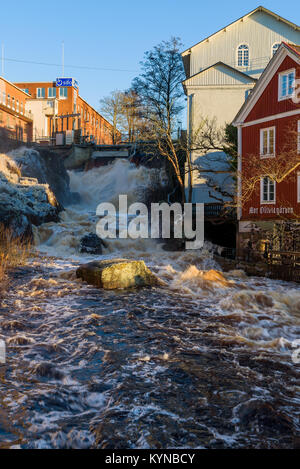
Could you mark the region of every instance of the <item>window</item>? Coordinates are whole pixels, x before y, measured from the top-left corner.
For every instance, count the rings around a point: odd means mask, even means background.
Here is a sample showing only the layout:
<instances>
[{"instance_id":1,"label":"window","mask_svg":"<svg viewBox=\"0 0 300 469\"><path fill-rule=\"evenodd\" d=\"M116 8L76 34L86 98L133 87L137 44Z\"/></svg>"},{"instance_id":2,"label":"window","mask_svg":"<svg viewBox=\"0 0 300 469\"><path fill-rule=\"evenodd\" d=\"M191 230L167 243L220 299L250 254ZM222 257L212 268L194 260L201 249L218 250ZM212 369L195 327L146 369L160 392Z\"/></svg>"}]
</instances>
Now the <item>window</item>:
<instances>
[{"instance_id":1,"label":"window","mask_svg":"<svg viewBox=\"0 0 300 469\"><path fill-rule=\"evenodd\" d=\"M16 110L19 114L19 102L17 99L16 104Z\"/></svg>"},{"instance_id":2,"label":"window","mask_svg":"<svg viewBox=\"0 0 300 469\"><path fill-rule=\"evenodd\" d=\"M275 53L276 53L279 48L281 44L279 43L274 43L272 47L272 52L271 56L273 57Z\"/></svg>"},{"instance_id":3,"label":"window","mask_svg":"<svg viewBox=\"0 0 300 469\"><path fill-rule=\"evenodd\" d=\"M68 89L65 87L60 87L59 90L59 98L62 99L66 99L68 96Z\"/></svg>"},{"instance_id":4,"label":"window","mask_svg":"<svg viewBox=\"0 0 300 469\"><path fill-rule=\"evenodd\" d=\"M276 185L275 181L274 181L268 177L265 177L261 179L261 204L268 203L275 203L275 185Z\"/></svg>"},{"instance_id":5,"label":"window","mask_svg":"<svg viewBox=\"0 0 300 469\"><path fill-rule=\"evenodd\" d=\"M21 101L20 108L20 113L23 114L23 104Z\"/></svg>"},{"instance_id":6,"label":"window","mask_svg":"<svg viewBox=\"0 0 300 469\"><path fill-rule=\"evenodd\" d=\"M297 152L300 153L300 120L298 120L297 125L298 126L297 131L298 131L297 138Z\"/></svg>"},{"instance_id":7,"label":"window","mask_svg":"<svg viewBox=\"0 0 300 469\"><path fill-rule=\"evenodd\" d=\"M271 157L275 156L275 127L269 127L271 128L261 129L260 132L260 156L263 157Z\"/></svg>"},{"instance_id":8,"label":"window","mask_svg":"<svg viewBox=\"0 0 300 469\"><path fill-rule=\"evenodd\" d=\"M278 84L279 90L279 100L286 99L292 96L294 92L295 73L294 69L279 74Z\"/></svg>"},{"instance_id":9,"label":"window","mask_svg":"<svg viewBox=\"0 0 300 469\"><path fill-rule=\"evenodd\" d=\"M16 98L12 97L12 109L15 110L15 99Z\"/></svg>"},{"instance_id":10,"label":"window","mask_svg":"<svg viewBox=\"0 0 300 469\"><path fill-rule=\"evenodd\" d=\"M252 89L247 89L245 92L245 100L247 100L247 99L251 93L252 91Z\"/></svg>"},{"instance_id":11,"label":"window","mask_svg":"<svg viewBox=\"0 0 300 469\"><path fill-rule=\"evenodd\" d=\"M6 105L6 94L7 93L3 92L2 99L3 104Z\"/></svg>"},{"instance_id":12,"label":"window","mask_svg":"<svg viewBox=\"0 0 300 469\"><path fill-rule=\"evenodd\" d=\"M10 107L10 96L8 93L7 98L7 107Z\"/></svg>"},{"instance_id":13,"label":"window","mask_svg":"<svg viewBox=\"0 0 300 469\"><path fill-rule=\"evenodd\" d=\"M238 66L241 67L248 67L249 65L249 47L245 44L243 44L239 46L237 52L237 58Z\"/></svg>"},{"instance_id":14,"label":"window","mask_svg":"<svg viewBox=\"0 0 300 469\"><path fill-rule=\"evenodd\" d=\"M48 98L55 98L56 96L56 88L54 87L50 87L52 88L48 88Z\"/></svg>"},{"instance_id":15,"label":"window","mask_svg":"<svg viewBox=\"0 0 300 469\"><path fill-rule=\"evenodd\" d=\"M29 94L29 89L25 88L27 89L23 89L24 92L28 94Z\"/></svg>"},{"instance_id":16,"label":"window","mask_svg":"<svg viewBox=\"0 0 300 469\"><path fill-rule=\"evenodd\" d=\"M36 95L37 98L45 98L45 88L37 88Z\"/></svg>"}]
</instances>

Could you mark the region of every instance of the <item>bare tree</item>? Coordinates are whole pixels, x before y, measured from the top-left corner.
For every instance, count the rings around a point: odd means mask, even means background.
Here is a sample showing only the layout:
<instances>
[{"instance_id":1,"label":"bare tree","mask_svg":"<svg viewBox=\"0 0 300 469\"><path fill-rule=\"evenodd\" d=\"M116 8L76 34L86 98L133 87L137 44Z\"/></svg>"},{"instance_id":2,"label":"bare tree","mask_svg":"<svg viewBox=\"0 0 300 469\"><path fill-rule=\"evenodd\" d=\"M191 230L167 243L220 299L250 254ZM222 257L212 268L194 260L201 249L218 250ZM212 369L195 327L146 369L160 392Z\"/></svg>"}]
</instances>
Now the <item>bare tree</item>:
<instances>
[{"instance_id":1,"label":"bare tree","mask_svg":"<svg viewBox=\"0 0 300 469\"><path fill-rule=\"evenodd\" d=\"M112 125L110 129L112 140L114 144L118 142L120 138L120 132L123 128L124 124L124 118L123 109L124 95L120 90L116 90L112 92L111 91L110 95L100 100L100 111L103 115Z\"/></svg>"},{"instance_id":2,"label":"bare tree","mask_svg":"<svg viewBox=\"0 0 300 469\"><path fill-rule=\"evenodd\" d=\"M236 179L237 155L237 131L232 125L228 124L223 127L219 127L215 118L201 117L199 126L190 134L188 144L187 152L198 155L196 161L187 160L189 167L187 169L188 173L200 175L205 178L207 186L213 190L209 192L211 198L213 198L218 202L224 202L224 197L229 201L224 204L230 208L236 205L234 190L234 184L232 184L232 190L229 189L230 184Z\"/></svg>"},{"instance_id":3,"label":"bare tree","mask_svg":"<svg viewBox=\"0 0 300 469\"><path fill-rule=\"evenodd\" d=\"M180 158L182 157L182 149L175 138L175 132L179 115L183 109L183 91L181 83L185 76L180 54L180 50L183 46L178 38L172 38L168 41L164 41L156 46L152 50L145 53L144 59L141 63L142 72L139 77L135 78L132 87L140 98L144 114L144 118L148 121L147 132L147 138L155 142L161 156L165 158L172 167L181 191L182 202L185 202L185 194L184 177L182 173Z\"/></svg>"},{"instance_id":4,"label":"bare tree","mask_svg":"<svg viewBox=\"0 0 300 469\"><path fill-rule=\"evenodd\" d=\"M247 155L247 160L246 165L244 165L243 173L238 175L242 178L242 192L240 201L240 205L244 204L251 198L253 194L259 194L260 188L260 183L261 179L266 177L278 184L284 182L294 182L296 177L296 172L297 168L300 168L300 155L297 150L297 139L299 138L297 130L293 129L290 127L286 129L286 134L285 142L282 146L276 153L274 157L261 158L260 154L255 154ZM287 203L287 200L277 200L279 203Z\"/></svg>"}]
</instances>

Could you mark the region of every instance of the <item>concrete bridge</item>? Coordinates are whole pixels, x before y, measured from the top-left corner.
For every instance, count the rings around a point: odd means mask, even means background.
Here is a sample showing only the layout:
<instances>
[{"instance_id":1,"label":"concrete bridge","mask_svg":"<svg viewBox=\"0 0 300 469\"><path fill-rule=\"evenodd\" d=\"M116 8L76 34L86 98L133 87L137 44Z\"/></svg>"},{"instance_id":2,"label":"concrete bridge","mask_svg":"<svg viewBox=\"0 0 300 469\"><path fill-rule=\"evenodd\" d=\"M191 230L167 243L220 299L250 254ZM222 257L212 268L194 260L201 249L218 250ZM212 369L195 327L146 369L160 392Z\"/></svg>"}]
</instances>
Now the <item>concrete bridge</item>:
<instances>
[{"instance_id":1,"label":"concrete bridge","mask_svg":"<svg viewBox=\"0 0 300 469\"><path fill-rule=\"evenodd\" d=\"M124 159L130 159L135 153L135 144L102 145L80 144L73 144L68 146L66 145L62 146L48 147L48 149L60 155L64 160L64 164L67 170L79 169L86 170L105 165L119 158ZM45 148L44 146L35 146L36 149Z\"/></svg>"}]
</instances>

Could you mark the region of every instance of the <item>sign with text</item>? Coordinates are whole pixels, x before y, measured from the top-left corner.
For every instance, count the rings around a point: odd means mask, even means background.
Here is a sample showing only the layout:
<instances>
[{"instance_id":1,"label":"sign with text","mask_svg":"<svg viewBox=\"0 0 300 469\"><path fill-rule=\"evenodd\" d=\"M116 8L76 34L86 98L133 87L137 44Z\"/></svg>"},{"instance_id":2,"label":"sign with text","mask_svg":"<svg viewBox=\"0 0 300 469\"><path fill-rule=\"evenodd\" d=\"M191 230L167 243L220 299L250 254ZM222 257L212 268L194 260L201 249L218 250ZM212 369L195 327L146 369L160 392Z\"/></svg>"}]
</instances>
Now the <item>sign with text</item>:
<instances>
[{"instance_id":1,"label":"sign with text","mask_svg":"<svg viewBox=\"0 0 300 469\"><path fill-rule=\"evenodd\" d=\"M78 88L78 84L76 80L72 78L57 78L56 81L56 86L59 87L72 87Z\"/></svg>"}]
</instances>

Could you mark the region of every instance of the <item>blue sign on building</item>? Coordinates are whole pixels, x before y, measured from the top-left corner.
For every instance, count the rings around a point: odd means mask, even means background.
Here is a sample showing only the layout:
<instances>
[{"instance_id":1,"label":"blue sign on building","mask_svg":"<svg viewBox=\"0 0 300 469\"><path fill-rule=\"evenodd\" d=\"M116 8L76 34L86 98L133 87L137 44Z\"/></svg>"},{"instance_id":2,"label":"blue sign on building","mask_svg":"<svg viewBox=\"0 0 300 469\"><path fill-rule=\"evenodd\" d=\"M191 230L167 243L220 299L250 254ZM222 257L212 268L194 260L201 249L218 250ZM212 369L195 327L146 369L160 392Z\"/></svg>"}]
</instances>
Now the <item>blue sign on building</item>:
<instances>
[{"instance_id":1,"label":"blue sign on building","mask_svg":"<svg viewBox=\"0 0 300 469\"><path fill-rule=\"evenodd\" d=\"M59 87L72 87L73 85L73 79L71 78L57 78L56 81L56 86Z\"/></svg>"}]
</instances>

